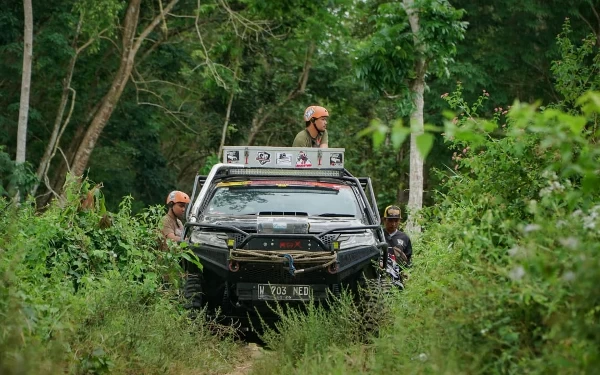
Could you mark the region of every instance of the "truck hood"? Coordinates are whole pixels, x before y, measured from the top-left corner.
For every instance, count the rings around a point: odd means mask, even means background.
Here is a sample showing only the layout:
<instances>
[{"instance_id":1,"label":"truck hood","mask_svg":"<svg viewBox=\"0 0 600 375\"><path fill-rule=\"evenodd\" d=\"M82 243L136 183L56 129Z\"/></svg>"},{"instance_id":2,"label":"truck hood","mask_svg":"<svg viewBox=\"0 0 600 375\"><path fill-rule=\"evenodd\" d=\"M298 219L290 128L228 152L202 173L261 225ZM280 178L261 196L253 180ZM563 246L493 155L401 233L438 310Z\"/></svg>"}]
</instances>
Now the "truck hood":
<instances>
[{"instance_id":1,"label":"truck hood","mask_svg":"<svg viewBox=\"0 0 600 375\"><path fill-rule=\"evenodd\" d=\"M220 216L206 216L199 222L210 224L222 225L235 227L249 233L261 232L265 225L272 221L278 228L282 228L295 226L297 228L303 223L308 223L308 233L319 233L333 229L357 227L367 225L354 217L321 217L271 216L246 216L242 217ZM304 231L292 231L292 233L307 233Z\"/></svg>"}]
</instances>

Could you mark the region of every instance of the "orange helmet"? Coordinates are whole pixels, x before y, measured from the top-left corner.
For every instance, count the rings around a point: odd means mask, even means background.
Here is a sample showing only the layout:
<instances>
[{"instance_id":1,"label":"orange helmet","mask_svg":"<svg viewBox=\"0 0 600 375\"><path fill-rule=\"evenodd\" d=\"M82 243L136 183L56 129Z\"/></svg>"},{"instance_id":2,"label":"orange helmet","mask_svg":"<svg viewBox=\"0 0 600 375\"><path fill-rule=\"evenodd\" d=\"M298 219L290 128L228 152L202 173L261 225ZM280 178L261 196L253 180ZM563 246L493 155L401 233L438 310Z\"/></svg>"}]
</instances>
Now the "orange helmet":
<instances>
[{"instance_id":1,"label":"orange helmet","mask_svg":"<svg viewBox=\"0 0 600 375\"><path fill-rule=\"evenodd\" d=\"M167 197L166 202L167 204L172 203L186 203L186 204L190 202L190 198L189 197L186 193L179 191L171 191Z\"/></svg>"},{"instance_id":2,"label":"orange helmet","mask_svg":"<svg viewBox=\"0 0 600 375\"><path fill-rule=\"evenodd\" d=\"M319 106L311 106L307 107L304 113L304 121L308 122L309 121L313 118L328 117L329 115L328 111L326 108Z\"/></svg>"}]
</instances>

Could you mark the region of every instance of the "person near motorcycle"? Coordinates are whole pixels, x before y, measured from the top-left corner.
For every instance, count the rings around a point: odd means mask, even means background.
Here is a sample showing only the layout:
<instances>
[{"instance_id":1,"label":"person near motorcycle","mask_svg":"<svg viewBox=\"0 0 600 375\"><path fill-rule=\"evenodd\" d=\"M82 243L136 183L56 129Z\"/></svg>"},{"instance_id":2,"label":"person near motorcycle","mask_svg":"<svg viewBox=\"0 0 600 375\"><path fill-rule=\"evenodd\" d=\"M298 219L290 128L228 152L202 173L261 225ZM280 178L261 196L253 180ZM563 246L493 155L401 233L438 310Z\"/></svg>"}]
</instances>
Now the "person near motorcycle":
<instances>
[{"instance_id":1,"label":"person near motorcycle","mask_svg":"<svg viewBox=\"0 0 600 375\"><path fill-rule=\"evenodd\" d=\"M328 148L328 140L327 125L329 116L329 112L326 108L319 106L308 106L304 113L305 129L298 133L295 138L292 147L321 148Z\"/></svg>"},{"instance_id":2,"label":"person near motorcycle","mask_svg":"<svg viewBox=\"0 0 600 375\"><path fill-rule=\"evenodd\" d=\"M396 261L405 267L411 266L412 252L412 245L409 237L403 232L398 229L399 223L401 216L401 211L399 207L394 205L386 206L383 217L384 221L384 237L390 248L392 248Z\"/></svg>"},{"instance_id":3,"label":"person near motorcycle","mask_svg":"<svg viewBox=\"0 0 600 375\"><path fill-rule=\"evenodd\" d=\"M168 212L163 218L162 225L163 223L162 233L166 239L170 239L176 241L181 241L181 237L183 229L182 219L184 218L186 205L190 202L190 198L186 193L179 191L171 191L167 197L166 202L168 208Z\"/></svg>"}]
</instances>

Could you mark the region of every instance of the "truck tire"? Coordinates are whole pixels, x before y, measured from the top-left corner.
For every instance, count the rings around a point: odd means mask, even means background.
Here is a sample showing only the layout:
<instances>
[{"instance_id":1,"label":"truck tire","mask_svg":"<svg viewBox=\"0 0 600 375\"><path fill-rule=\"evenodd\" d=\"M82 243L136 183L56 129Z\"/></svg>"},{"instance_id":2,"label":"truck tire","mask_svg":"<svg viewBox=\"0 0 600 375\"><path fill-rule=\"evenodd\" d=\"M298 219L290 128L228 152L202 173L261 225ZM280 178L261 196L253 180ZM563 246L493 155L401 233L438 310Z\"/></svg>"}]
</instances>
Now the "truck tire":
<instances>
[{"instance_id":1,"label":"truck tire","mask_svg":"<svg viewBox=\"0 0 600 375\"><path fill-rule=\"evenodd\" d=\"M361 283L359 297L359 312L362 323L363 331L363 337L367 338L370 336L377 336L381 327L392 323L391 309L388 305L392 294L393 286L392 282L388 278L382 277L375 279L363 279Z\"/></svg>"},{"instance_id":2,"label":"truck tire","mask_svg":"<svg viewBox=\"0 0 600 375\"><path fill-rule=\"evenodd\" d=\"M187 275L187 276L184 288L184 297L186 300L185 309L198 310L203 308L203 291L202 280L201 275L192 273Z\"/></svg>"}]
</instances>

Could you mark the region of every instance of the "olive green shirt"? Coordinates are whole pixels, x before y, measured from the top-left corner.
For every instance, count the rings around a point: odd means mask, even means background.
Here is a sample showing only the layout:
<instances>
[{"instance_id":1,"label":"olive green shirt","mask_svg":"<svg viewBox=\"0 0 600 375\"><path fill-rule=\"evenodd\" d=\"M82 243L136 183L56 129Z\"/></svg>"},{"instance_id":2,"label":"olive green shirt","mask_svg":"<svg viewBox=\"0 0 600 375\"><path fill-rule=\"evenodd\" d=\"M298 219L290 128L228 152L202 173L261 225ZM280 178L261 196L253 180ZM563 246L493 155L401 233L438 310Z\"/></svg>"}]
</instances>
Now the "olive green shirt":
<instances>
[{"instance_id":1,"label":"olive green shirt","mask_svg":"<svg viewBox=\"0 0 600 375\"><path fill-rule=\"evenodd\" d=\"M312 138L309 132L305 129L297 134L294 140L292 147L305 147L310 148L314 147L318 148L322 144L328 144L328 135L327 130L318 134L316 138Z\"/></svg>"}]
</instances>

